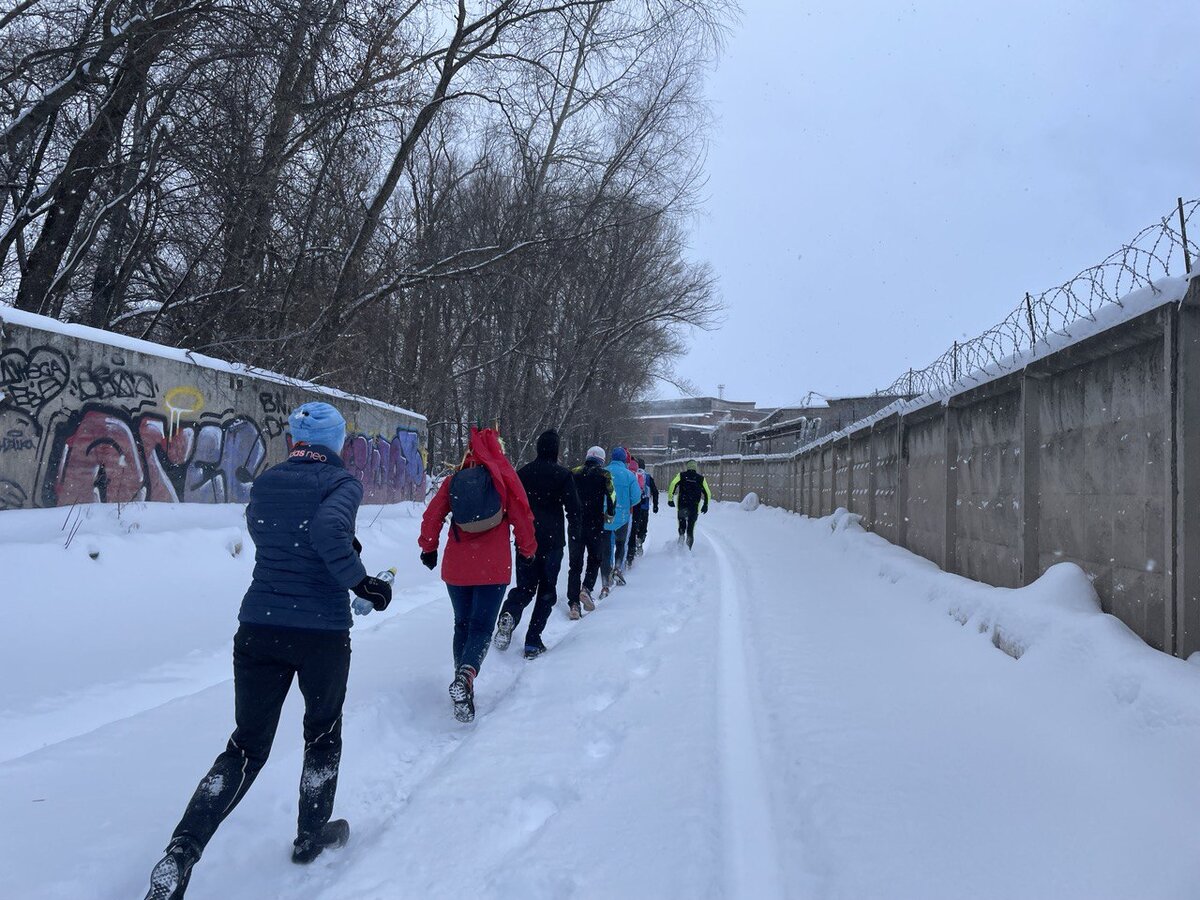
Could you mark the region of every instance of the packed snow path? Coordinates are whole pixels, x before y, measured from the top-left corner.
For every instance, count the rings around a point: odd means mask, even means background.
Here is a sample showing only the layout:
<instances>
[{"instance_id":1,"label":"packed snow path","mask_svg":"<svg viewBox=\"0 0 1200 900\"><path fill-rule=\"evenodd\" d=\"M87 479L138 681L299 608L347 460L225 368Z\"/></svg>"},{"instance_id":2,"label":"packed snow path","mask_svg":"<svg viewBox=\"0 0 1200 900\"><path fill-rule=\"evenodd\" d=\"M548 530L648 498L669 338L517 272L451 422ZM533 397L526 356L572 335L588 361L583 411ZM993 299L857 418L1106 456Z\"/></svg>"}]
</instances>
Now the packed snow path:
<instances>
[{"instance_id":1,"label":"packed snow path","mask_svg":"<svg viewBox=\"0 0 1200 900\"><path fill-rule=\"evenodd\" d=\"M669 515L652 518L649 550L622 587L580 623L553 616L544 657L526 664L519 653L524 623L508 653L491 652L478 683L479 720L469 727L453 721L446 693L451 620L444 589L415 559L418 508L364 509L359 523L369 569L401 566L394 606L356 626L337 812L353 822L352 843L303 870L288 862L301 751L299 695L289 698L271 761L197 866L188 898L726 898L1196 897L1200 878L1200 668L1153 653L1094 607L1079 571L1063 566L1025 592L985 588L948 575L858 529L845 516L818 521L722 503L701 520L695 553L676 548ZM225 741L233 719L228 643L251 563L235 508L156 507L95 508L74 540L60 510L0 514L0 567L7 583L5 650L0 663L0 898L137 898L191 791Z\"/></svg>"}]
</instances>

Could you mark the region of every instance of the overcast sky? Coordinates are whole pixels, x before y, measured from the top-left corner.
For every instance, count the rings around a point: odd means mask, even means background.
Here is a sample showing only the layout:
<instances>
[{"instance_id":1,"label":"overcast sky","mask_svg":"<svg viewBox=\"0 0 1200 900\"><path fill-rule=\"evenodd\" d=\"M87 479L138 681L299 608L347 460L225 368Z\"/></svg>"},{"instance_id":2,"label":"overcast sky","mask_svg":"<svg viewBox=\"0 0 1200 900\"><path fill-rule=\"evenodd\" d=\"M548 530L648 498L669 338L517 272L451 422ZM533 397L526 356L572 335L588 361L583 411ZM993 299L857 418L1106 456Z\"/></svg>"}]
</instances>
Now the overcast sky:
<instances>
[{"instance_id":1,"label":"overcast sky","mask_svg":"<svg viewBox=\"0 0 1200 900\"><path fill-rule=\"evenodd\" d=\"M1171 209L1177 196L1200 197L1200 130L1198 126L1200 2L1196 0L826 0L741 0L744 14L708 87L717 121L710 145L706 212L694 226L693 253L715 266L727 311L722 328L697 336L677 372L708 394L724 381L728 397L773 405L794 402L810 389L831 395L872 391L911 366L925 366L955 340L973 336L1002 318L1026 292L1054 286L1102 258Z\"/></svg>"}]
</instances>

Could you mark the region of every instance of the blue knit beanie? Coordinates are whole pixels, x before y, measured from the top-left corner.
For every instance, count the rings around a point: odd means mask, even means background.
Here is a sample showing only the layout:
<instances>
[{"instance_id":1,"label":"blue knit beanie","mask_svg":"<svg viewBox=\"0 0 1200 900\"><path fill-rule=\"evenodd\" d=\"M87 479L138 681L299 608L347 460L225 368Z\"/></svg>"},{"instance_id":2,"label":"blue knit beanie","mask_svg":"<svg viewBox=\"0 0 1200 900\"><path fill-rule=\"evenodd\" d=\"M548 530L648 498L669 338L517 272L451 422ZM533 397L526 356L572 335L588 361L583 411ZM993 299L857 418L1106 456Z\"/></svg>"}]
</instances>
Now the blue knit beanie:
<instances>
[{"instance_id":1,"label":"blue knit beanie","mask_svg":"<svg viewBox=\"0 0 1200 900\"><path fill-rule=\"evenodd\" d=\"M320 445L340 454L344 444L346 435L346 422L340 413L330 404L323 402L309 402L300 406L293 411L289 418L290 431L294 442L298 443L303 442L313 445Z\"/></svg>"},{"instance_id":2,"label":"blue knit beanie","mask_svg":"<svg viewBox=\"0 0 1200 900\"><path fill-rule=\"evenodd\" d=\"M616 462L627 463L628 457L624 448L620 447L615 447L611 453L611 459Z\"/></svg>"}]
</instances>

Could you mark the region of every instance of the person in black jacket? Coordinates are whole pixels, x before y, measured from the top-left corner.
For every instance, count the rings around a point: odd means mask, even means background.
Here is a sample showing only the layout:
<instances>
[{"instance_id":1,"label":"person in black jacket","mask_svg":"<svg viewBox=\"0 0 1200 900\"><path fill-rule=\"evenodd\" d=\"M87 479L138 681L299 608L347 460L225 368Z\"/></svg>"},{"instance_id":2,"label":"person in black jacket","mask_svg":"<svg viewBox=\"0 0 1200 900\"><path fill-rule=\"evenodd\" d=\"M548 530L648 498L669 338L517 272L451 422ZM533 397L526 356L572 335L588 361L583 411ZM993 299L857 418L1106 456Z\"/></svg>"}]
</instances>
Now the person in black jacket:
<instances>
[{"instance_id":1,"label":"person in black jacket","mask_svg":"<svg viewBox=\"0 0 1200 900\"><path fill-rule=\"evenodd\" d=\"M537 459L519 468L518 473L533 512L537 552L533 560L517 559L516 585L510 592L500 614L493 642L498 650L506 650L524 609L537 596L526 635L524 650L526 659L534 659L546 650L541 636L557 598L557 583L565 547L564 514L573 536L579 527L580 503L570 471L558 464L560 441L556 431L548 430L537 438Z\"/></svg>"},{"instance_id":2,"label":"person in black jacket","mask_svg":"<svg viewBox=\"0 0 1200 900\"><path fill-rule=\"evenodd\" d=\"M596 445L587 451L585 463L572 471L581 506L580 527L578 534L571 542L568 581L568 599L571 619L580 619L581 608L590 612L596 608L591 594L601 570L601 563L608 549L609 535L605 530L605 524L614 518L616 510L616 495L611 474L605 466L605 450ZM586 554L586 574L584 564Z\"/></svg>"},{"instance_id":3,"label":"person in black jacket","mask_svg":"<svg viewBox=\"0 0 1200 900\"><path fill-rule=\"evenodd\" d=\"M345 469L336 451L345 441L345 420L327 403L306 403L293 412L288 421L295 444L287 460L263 473L253 484L246 512L248 530L257 548L251 586L243 598L234 643L235 731L192 797L162 859L153 868L147 900L181 900L195 865L221 822L239 804L267 760L286 695L296 677L305 702L303 725L305 748L293 862L309 863L328 846L341 846L349 835L345 820L331 822L341 751L341 718L350 662L350 589L381 611L391 602L391 585L365 573L354 531L363 485Z\"/></svg>"},{"instance_id":4,"label":"person in black jacket","mask_svg":"<svg viewBox=\"0 0 1200 900\"><path fill-rule=\"evenodd\" d=\"M678 504L678 520L679 542L682 546L685 540L689 549L693 548L695 527L699 513L707 513L711 499L711 492L704 476L698 472L697 461L689 460L684 469L671 482L668 491L668 505L674 507Z\"/></svg>"}]
</instances>

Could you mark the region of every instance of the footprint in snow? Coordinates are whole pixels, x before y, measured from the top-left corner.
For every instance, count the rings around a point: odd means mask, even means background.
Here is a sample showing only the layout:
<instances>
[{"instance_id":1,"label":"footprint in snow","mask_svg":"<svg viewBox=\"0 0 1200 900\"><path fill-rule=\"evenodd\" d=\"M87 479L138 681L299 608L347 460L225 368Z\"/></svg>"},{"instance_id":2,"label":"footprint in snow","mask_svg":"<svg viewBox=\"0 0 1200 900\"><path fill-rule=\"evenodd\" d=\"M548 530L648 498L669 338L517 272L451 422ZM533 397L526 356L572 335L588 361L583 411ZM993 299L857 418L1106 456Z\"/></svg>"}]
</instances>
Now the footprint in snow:
<instances>
[{"instance_id":1,"label":"footprint in snow","mask_svg":"<svg viewBox=\"0 0 1200 900\"><path fill-rule=\"evenodd\" d=\"M588 698L587 703L588 708L595 712L601 712L612 706L623 692L624 688L619 688L612 686L602 688Z\"/></svg>"},{"instance_id":2,"label":"footprint in snow","mask_svg":"<svg viewBox=\"0 0 1200 900\"><path fill-rule=\"evenodd\" d=\"M589 759L598 762L605 760L615 752L621 742L622 736L619 732L608 729L604 729L594 733L584 746L584 752Z\"/></svg>"}]
</instances>

